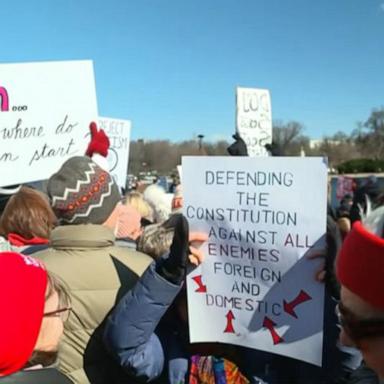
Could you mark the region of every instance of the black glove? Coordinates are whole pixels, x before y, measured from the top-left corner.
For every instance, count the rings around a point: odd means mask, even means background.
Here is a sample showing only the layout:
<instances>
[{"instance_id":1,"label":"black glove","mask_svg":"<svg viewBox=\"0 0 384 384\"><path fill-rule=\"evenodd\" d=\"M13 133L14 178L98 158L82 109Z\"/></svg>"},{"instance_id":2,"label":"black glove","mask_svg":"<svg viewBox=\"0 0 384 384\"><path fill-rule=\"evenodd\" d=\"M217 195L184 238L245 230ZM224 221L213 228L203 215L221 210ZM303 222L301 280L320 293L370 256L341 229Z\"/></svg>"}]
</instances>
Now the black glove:
<instances>
[{"instance_id":1,"label":"black glove","mask_svg":"<svg viewBox=\"0 0 384 384\"><path fill-rule=\"evenodd\" d=\"M283 156L284 154L281 150L279 146L274 142L270 143L272 144L267 144L264 146L266 150L270 153L270 156Z\"/></svg>"},{"instance_id":2,"label":"black glove","mask_svg":"<svg viewBox=\"0 0 384 384\"><path fill-rule=\"evenodd\" d=\"M235 142L228 147L227 150L231 156L248 156L247 148L245 143L238 133L236 133L232 136L235 140Z\"/></svg>"},{"instance_id":3,"label":"black glove","mask_svg":"<svg viewBox=\"0 0 384 384\"><path fill-rule=\"evenodd\" d=\"M157 266L157 273L173 284L180 285L183 281L185 277L188 262L189 248L189 227L188 222L182 214L176 214L172 216L172 223L174 227L174 234L172 243L170 247L169 257Z\"/></svg>"}]
</instances>

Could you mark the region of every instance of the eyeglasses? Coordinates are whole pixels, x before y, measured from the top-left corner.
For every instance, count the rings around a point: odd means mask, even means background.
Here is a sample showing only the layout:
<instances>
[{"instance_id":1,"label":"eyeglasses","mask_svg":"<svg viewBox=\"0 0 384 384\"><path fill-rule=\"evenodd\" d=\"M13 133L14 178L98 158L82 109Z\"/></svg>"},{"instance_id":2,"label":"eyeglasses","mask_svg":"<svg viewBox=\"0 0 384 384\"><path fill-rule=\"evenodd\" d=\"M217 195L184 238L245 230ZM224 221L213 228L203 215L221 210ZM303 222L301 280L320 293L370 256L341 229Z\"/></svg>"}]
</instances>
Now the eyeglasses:
<instances>
[{"instance_id":1,"label":"eyeglasses","mask_svg":"<svg viewBox=\"0 0 384 384\"><path fill-rule=\"evenodd\" d=\"M63 322L65 322L68 320L70 312L73 309L70 307L62 307L64 308L60 308L54 311L47 312L43 314L43 317L60 317Z\"/></svg>"},{"instance_id":2,"label":"eyeglasses","mask_svg":"<svg viewBox=\"0 0 384 384\"><path fill-rule=\"evenodd\" d=\"M335 311L337 316L340 324L346 333L352 340L357 341L360 339L380 336L384 336L384 318L378 318L364 319L356 315L346 307L341 302L336 306Z\"/></svg>"}]
</instances>

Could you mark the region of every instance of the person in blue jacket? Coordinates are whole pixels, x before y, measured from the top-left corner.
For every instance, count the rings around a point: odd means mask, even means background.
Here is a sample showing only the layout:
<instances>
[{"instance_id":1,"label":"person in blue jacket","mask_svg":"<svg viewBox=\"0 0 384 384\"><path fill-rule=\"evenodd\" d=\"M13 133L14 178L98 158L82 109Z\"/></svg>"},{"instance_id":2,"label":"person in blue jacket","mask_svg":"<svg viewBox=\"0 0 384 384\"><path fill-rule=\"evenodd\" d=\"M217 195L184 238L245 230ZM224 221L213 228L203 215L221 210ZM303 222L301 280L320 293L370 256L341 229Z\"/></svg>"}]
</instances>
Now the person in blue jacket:
<instances>
[{"instance_id":1,"label":"person in blue jacket","mask_svg":"<svg viewBox=\"0 0 384 384\"><path fill-rule=\"evenodd\" d=\"M237 365L236 358L240 358L235 347L219 344L189 344L186 308L186 294L183 284L189 263L198 265L204 256L198 249L189 245L203 242L208 239L205 234L197 233L189 235L188 223L184 216L177 214L174 218L175 230L173 240L168 257L152 263L139 280L133 289L122 298L107 320L104 335L104 341L107 348L130 378L138 382L154 382L164 384L200 383L200 376L213 375L216 383L220 376L220 383L245 384L249 382L241 372Z\"/></svg>"},{"instance_id":2,"label":"person in blue jacket","mask_svg":"<svg viewBox=\"0 0 384 384\"><path fill-rule=\"evenodd\" d=\"M178 214L173 217L174 236L168 257L153 262L138 281L133 289L125 295L107 319L104 335L105 345L129 377L126 382L141 382L180 384L186 383L190 384L210 382L224 384L254 383L283 384L338 382L338 377L333 381L319 369L310 369L307 364L288 358L261 351L223 344L190 344L189 339L186 306L186 294L183 284L189 264L199 264L202 260L203 256L199 250L189 246L189 241L205 241L207 236L196 234L188 237L188 223L182 215ZM204 376L205 372L198 372L202 366L215 375L215 381L193 380L198 376ZM234 375L226 375L225 381L219 380L223 363ZM327 358L335 357L333 352Z\"/></svg>"}]
</instances>

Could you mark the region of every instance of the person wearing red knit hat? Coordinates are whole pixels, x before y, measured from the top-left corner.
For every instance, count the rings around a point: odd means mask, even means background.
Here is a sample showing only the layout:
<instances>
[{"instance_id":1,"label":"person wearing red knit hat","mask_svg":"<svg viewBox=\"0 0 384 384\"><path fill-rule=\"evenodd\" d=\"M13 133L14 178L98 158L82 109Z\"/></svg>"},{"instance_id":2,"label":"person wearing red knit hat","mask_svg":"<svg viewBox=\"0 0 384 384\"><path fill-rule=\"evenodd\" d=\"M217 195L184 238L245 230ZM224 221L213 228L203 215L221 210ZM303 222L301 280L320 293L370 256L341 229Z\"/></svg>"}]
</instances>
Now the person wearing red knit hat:
<instances>
[{"instance_id":1,"label":"person wearing red knit hat","mask_svg":"<svg viewBox=\"0 0 384 384\"><path fill-rule=\"evenodd\" d=\"M34 258L13 252L0 252L0 299L2 311L0 318L0 383L40 383L44 382L69 383L67 378L54 369L44 367L53 363L57 354L58 344L63 331L63 320L65 315L70 309L65 291L57 280L48 274L43 264Z\"/></svg>"},{"instance_id":2,"label":"person wearing red knit hat","mask_svg":"<svg viewBox=\"0 0 384 384\"><path fill-rule=\"evenodd\" d=\"M384 380L384 298L383 289L384 267L383 207L373 212L363 224L359 221L354 223L353 227L345 239L336 262L337 277L341 285L341 297L338 309L338 313L341 326L340 340L344 345L355 346L361 350L366 365L376 372L379 378Z\"/></svg>"}]
</instances>

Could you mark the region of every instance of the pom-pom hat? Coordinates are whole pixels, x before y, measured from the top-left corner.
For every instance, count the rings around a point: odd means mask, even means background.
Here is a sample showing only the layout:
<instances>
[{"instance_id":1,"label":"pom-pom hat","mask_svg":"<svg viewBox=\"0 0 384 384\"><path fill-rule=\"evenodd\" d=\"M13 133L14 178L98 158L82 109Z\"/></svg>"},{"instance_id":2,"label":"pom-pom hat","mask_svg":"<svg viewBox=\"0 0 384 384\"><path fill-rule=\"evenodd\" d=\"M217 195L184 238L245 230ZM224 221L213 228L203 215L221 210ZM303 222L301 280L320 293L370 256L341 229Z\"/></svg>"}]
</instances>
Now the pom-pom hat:
<instances>
[{"instance_id":1,"label":"pom-pom hat","mask_svg":"<svg viewBox=\"0 0 384 384\"><path fill-rule=\"evenodd\" d=\"M383 280L384 270L384 239L370 232L363 226L361 222L355 222L352 229L345 239L337 259L337 277L341 284L360 297L375 308L384 310Z\"/></svg>"},{"instance_id":2,"label":"pom-pom hat","mask_svg":"<svg viewBox=\"0 0 384 384\"><path fill-rule=\"evenodd\" d=\"M45 302L45 295L47 284L47 273L42 263L36 259L13 252L0 252L0 298L1 306L0 327L0 376L8 375L18 371L26 364L34 349L39 333L43 317Z\"/></svg>"},{"instance_id":3,"label":"pom-pom hat","mask_svg":"<svg viewBox=\"0 0 384 384\"><path fill-rule=\"evenodd\" d=\"M87 156L91 157L95 154L99 154L104 157L107 157L108 153L108 150L110 146L110 142L108 137L105 133L103 129L98 130L96 122L91 122L90 125L91 140L88 145L86 152Z\"/></svg>"},{"instance_id":4,"label":"pom-pom hat","mask_svg":"<svg viewBox=\"0 0 384 384\"><path fill-rule=\"evenodd\" d=\"M93 161L100 166L103 170L109 171L110 167L107 159L108 153L110 146L110 141L103 129L98 130L97 124L95 122L91 122L89 126L91 139L88 145L85 155L92 158Z\"/></svg>"}]
</instances>

